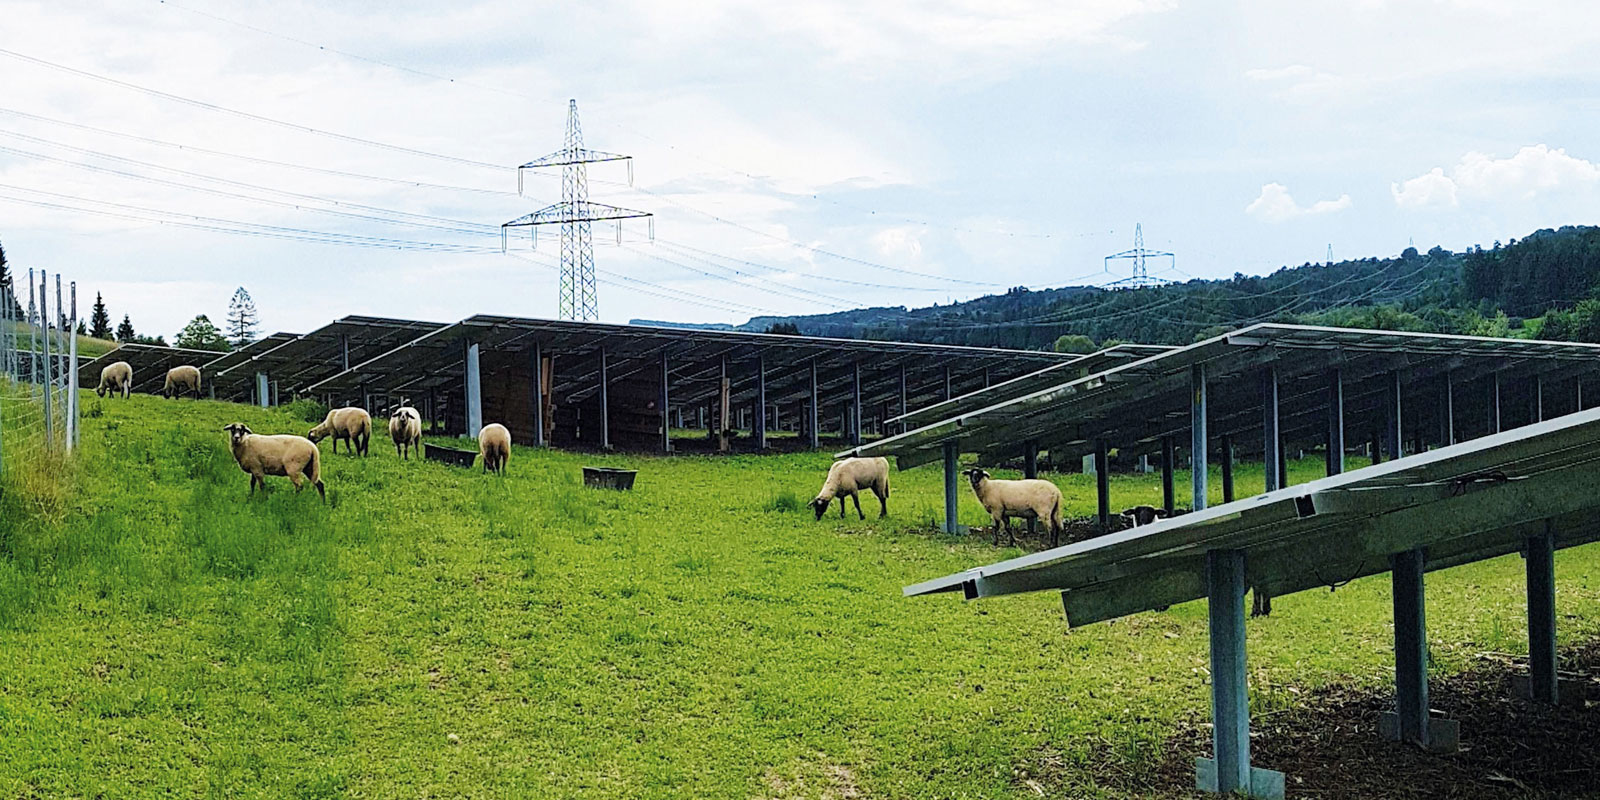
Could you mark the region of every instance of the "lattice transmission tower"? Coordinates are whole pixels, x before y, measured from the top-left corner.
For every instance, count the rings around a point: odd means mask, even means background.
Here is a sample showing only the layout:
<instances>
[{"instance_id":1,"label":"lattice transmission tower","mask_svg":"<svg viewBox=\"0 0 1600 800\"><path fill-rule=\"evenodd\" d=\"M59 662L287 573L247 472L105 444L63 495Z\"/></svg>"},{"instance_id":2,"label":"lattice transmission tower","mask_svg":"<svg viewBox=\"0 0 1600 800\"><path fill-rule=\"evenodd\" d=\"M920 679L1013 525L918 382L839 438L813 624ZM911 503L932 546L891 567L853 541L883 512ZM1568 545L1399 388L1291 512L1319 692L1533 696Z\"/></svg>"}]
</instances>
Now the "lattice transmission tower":
<instances>
[{"instance_id":1,"label":"lattice transmission tower","mask_svg":"<svg viewBox=\"0 0 1600 800\"><path fill-rule=\"evenodd\" d=\"M576 100L570 101L563 149L517 167L518 193L523 193L523 169L562 167L562 201L501 225L503 250L505 249L507 228L530 227L537 248L537 228L544 225L560 224L560 281L558 305L559 319L593 321L599 318L591 222L616 221L618 243L622 242L620 220L634 218L652 218L651 213L589 202L587 185L587 164L620 161L627 162L630 186L632 182L632 161L630 156L584 148ZM653 240L653 218L650 235Z\"/></svg>"},{"instance_id":2,"label":"lattice transmission tower","mask_svg":"<svg viewBox=\"0 0 1600 800\"><path fill-rule=\"evenodd\" d=\"M1152 258L1169 258L1169 269L1175 269L1175 254L1170 252L1147 249L1144 244L1142 229L1142 223L1136 224L1134 248L1109 255L1104 257L1103 265L1106 272L1111 273L1110 263L1114 260L1131 260L1133 267L1131 276L1109 282L1105 286L1134 287L1142 287L1163 285L1172 281L1149 275L1148 260Z\"/></svg>"}]
</instances>

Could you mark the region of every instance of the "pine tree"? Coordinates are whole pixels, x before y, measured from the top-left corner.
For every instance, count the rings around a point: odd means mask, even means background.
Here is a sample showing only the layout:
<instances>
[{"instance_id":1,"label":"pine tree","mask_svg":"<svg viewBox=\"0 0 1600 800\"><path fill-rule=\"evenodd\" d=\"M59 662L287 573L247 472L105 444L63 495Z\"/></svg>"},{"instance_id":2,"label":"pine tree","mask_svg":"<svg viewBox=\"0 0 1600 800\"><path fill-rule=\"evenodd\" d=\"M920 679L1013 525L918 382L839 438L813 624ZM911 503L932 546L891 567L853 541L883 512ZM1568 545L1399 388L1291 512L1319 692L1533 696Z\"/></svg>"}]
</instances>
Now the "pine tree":
<instances>
[{"instance_id":1,"label":"pine tree","mask_svg":"<svg viewBox=\"0 0 1600 800\"><path fill-rule=\"evenodd\" d=\"M9 298L11 307L8 316L14 319L23 319L23 314L21 304L17 299L17 295L13 278L10 272L4 251L3 246L0 246L0 287Z\"/></svg>"},{"instance_id":2,"label":"pine tree","mask_svg":"<svg viewBox=\"0 0 1600 800\"><path fill-rule=\"evenodd\" d=\"M135 330L131 323L129 316L125 314L123 319L116 331L116 337L117 341L125 343L134 341L136 334Z\"/></svg>"},{"instance_id":3,"label":"pine tree","mask_svg":"<svg viewBox=\"0 0 1600 800\"><path fill-rule=\"evenodd\" d=\"M100 293L97 291L96 300L92 309L90 320L90 335L95 338L104 339L111 339L112 331L110 318Z\"/></svg>"},{"instance_id":4,"label":"pine tree","mask_svg":"<svg viewBox=\"0 0 1600 800\"><path fill-rule=\"evenodd\" d=\"M77 324L76 333L79 336L87 336L88 332L85 321L80 319Z\"/></svg>"},{"instance_id":5,"label":"pine tree","mask_svg":"<svg viewBox=\"0 0 1600 800\"><path fill-rule=\"evenodd\" d=\"M177 336L175 343L177 347L225 352L231 349L228 341L221 332L209 319L207 315L201 314L192 319Z\"/></svg>"},{"instance_id":6,"label":"pine tree","mask_svg":"<svg viewBox=\"0 0 1600 800\"><path fill-rule=\"evenodd\" d=\"M230 301L227 323L228 333L235 347L243 347L254 340L258 323L258 317L252 298L243 287L239 287Z\"/></svg>"}]
</instances>

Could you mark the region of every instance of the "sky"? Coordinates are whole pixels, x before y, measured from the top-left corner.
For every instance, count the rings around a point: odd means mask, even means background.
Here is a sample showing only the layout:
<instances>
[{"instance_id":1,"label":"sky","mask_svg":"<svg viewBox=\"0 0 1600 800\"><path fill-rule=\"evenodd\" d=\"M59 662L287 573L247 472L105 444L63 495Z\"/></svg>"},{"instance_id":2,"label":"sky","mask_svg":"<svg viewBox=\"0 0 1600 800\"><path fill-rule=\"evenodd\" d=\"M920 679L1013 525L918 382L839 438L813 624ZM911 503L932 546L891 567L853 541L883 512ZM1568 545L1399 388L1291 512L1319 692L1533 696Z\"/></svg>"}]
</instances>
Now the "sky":
<instances>
[{"instance_id":1,"label":"sky","mask_svg":"<svg viewBox=\"0 0 1600 800\"><path fill-rule=\"evenodd\" d=\"M1516 3L1479 0L1249 2L975 0L771 3L718 0L537 4L484 0L437 3L271 2L125 0L116 3L0 2L0 240L14 269L40 268L78 282L81 316L98 291L116 320L127 313L140 333L170 337L199 312L220 321L237 286L253 294L264 332L305 332L350 313L448 322L476 313L556 317L558 229L501 240L499 225L562 199L560 170L528 170L519 196L516 166L560 149L570 98L578 101L586 147L633 157L588 167L590 201L653 213L649 219L594 226L600 319L741 322L754 315L820 313L853 307L942 304L1008 289L1110 282L1129 269L1103 256L1132 247L1136 224L1150 247L1176 254L1150 263L1151 275L1176 280L1255 274L1326 259L1395 255L1409 244L1457 250L1556 226L1600 222L1600 9L1581 2Z\"/></svg>"}]
</instances>

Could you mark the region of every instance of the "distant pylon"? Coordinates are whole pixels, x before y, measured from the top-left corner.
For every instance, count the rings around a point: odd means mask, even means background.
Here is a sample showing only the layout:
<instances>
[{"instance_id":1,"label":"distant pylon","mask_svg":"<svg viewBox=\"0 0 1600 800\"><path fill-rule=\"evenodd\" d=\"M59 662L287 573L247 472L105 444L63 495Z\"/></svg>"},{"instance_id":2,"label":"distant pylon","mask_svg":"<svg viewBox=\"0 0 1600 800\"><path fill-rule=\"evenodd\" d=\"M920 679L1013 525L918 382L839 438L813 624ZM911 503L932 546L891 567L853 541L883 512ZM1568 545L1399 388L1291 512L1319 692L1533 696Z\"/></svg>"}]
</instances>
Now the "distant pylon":
<instances>
[{"instance_id":1,"label":"distant pylon","mask_svg":"<svg viewBox=\"0 0 1600 800\"><path fill-rule=\"evenodd\" d=\"M588 202L586 164L613 161L628 161L630 186L632 182L631 156L584 149L576 99L570 101L563 149L518 167L518 192L523 193L522 169L562 166L562 201L502 225L502 248L506 242L506 228L528 227L534 231L535 246L537 242L537 226L557 223L561 224L560 281L558 311L560 319L590 321L599 319L591 226L593 221L617 220L619 243L621 238L620 220L631 218L651 218L651 213ZM653 219L650 233L653 239Z\"/></svg>"},{"instance_id":2,"label":"distant pylon","mask_svg":"<svg viewBox=\"0 0 1600 800\"><path fill-rule=\"evenodd\" d=\"M1327 247L1326 263L1330 265L1333 263L1333 248L1330 242Z\"/></svg>"},{"instance_id":3,"label":"distant pylon","mask_svg":"<svg viewBox=\"0 0 1600 800\"><path fill-rule=\"evenodd\" d=\"M1152 257L1169 259L1169 268L1175 268L1175 253L1145 249L1141 223L1137 223L1135 231L1134 248L1109 255L1104 258L1103 265L1106 272L1110 272L1110 261L1127 259L1133 262L1132 276L1108 282L1106 286L1121 286L1140 287L1162 285L1171 281L1148 275L1147 260Z\"/></svg>"}]
</instances>

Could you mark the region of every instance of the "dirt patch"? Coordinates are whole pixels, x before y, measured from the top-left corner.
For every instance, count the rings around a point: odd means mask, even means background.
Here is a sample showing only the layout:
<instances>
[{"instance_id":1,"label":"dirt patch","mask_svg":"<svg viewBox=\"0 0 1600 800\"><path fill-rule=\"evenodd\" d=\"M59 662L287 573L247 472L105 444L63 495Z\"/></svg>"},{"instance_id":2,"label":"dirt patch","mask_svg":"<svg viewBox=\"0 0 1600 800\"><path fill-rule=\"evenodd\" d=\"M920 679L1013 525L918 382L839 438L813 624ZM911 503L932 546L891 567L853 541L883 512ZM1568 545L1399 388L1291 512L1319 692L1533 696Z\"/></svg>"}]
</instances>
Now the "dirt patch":
<instances>
[{"instance_id":1,"label":"dirt patch","mask_svg":"<svg viewBox=\"0 0 1600 800\"><path fill-rule=\"evenodd\" d=\"M1377 734L1378 716L1392 707L1392 688L1329 687L1305 693L1296 707L1252 718L1252 763L1286 773L1289 797L1372 800L1376 798L1451 798L1461 800L1511 800L1600 796L1600 769L1593 754L1600 728L1600 640L1561 653L1562 675L1584 683L1589 701L1585 706L1552 708L1514 698L1511 678L1526 674L1526 664L1506 655L1482 654L1468 671L1430 681L1430 701L1436 714L1460 721L1462 751L1448 755L1427 755L1416 748L1384 742ZM1085 763L1071 764L1055 752L1036 753L1022 772L1037 786L1065 788L1089 783L1141 797L1205 797L1193 789L1195 757L1210 755L1209 716L1196 714L1160 745L1157 763L1129 757L1124 748L1105 743L1092 746Z\"/></svg>"}]
</instances>

